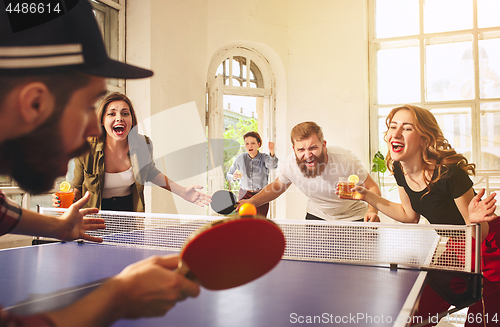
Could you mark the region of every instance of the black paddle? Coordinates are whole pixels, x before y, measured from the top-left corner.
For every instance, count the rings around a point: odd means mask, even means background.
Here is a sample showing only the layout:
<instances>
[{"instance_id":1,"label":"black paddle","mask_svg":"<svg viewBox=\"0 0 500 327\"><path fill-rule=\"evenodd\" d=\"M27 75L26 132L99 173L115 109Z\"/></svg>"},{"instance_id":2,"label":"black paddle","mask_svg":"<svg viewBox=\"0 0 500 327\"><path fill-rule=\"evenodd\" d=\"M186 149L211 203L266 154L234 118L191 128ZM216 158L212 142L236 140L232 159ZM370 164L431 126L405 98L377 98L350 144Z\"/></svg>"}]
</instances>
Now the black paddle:
<instances>
[{"instance_id":1,"label":"black paddle","mask_svg":"<svg viewBox=\"0 0 500 327\"><path fill-rule=\"evenodd\" d=\"M236 196L232 192L225 190L220 190L215 192L212 196L212 200L211 205L212 209L219 214L225 215L229 215L234 211L237 206L237 200Z\"/></svg>"}]
</instances>

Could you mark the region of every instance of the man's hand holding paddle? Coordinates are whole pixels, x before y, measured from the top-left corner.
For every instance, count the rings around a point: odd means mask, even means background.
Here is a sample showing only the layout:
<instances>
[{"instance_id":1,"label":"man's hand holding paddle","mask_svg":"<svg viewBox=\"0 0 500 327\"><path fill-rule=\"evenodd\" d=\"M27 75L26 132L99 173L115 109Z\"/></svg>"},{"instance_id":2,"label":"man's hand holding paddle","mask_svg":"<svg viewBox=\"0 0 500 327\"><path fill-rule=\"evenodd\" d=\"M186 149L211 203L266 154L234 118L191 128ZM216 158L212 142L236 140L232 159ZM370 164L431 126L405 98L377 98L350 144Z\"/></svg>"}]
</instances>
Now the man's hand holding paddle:
<instances>
[{"instance_id":1,"label":"man's hand holding paddle","mask_svg":"<svg viewBox=\"0 0 500 327\"><path fill-rule=\"evenodd\" d=\"M153 256L130 265L124 269L117 275L106 280L103 285L74 304L61 310L50 312L46 314L57 326L93 326L98 327L109 326L115 321L122 318L135 319L143 317L153 317L162 316L175 306L176 302L182 301L189 297L197 297L200 291L199 285L174 271L178 264L179 258L177 254L167 256ZM68 324L74 317L78 317L77 324ZM88 315L91 311L94 315Z\"/></svg>"},{"instance_id":2,"label":"man's hand holding paddle","mask_svg":"<svg viewBox=\"0 0 500 327\"><path fill-rule=\"evenodd\" d=\"M175 272L178 265L179 259L179 255L170 255L168 256L153 256L128 266L120 273L114 277L112 282L123 283L126 287L124 297L122 300L124 308L123 316L126 318L136 319L142 317L162 316L173 307L175 306L176 302L185 300L188 297L197 297L200 291L200 286L196 283ZM152 305L151 298L157 299Z\"/></svg>"}]
</instances>

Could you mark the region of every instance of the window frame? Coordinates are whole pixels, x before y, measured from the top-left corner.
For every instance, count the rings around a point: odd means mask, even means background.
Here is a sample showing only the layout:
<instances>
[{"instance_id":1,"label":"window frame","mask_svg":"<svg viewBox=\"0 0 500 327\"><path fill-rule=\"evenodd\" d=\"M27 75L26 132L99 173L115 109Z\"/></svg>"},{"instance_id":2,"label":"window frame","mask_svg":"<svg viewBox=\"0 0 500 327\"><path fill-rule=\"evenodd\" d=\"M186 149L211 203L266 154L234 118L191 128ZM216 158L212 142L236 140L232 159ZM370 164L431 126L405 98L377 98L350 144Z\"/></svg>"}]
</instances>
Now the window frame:
<instances>
[{"instance_id":1,"label":"window frame","mask_svg":"<svg viewBox=\"0 0 500 327\"><path fill-rule=\"evenodd\" d=\"M252 47L241 44L236 46L225 47L216 52L212 58L210 64L207 74L207 100L205 116L206 117L205 124L207 128L207 139L222 139L224 127L223 120L223 95L249 96L257 98L257 106L262 108L262 124L259 124L259 133L263 140L263 144L267 144L268 141L275 142L276 138L276 81L269 62L264 55ZM233 85L233 78L232 65L234 57L240 57L245 58L246 76L247 82L245 86L237 86ZM208 193L212 193L217 190L223 189L223 181L225 177L221 170L208 171L208 183L207 185ZM224 76L217 74L219 66L228 59L228 69L227 76L229 81L227 86ZM251 86L250 71L253 66L255 68L254 72L260 75L255 77L257 81L255 88ZM269 212L270 218L274 219L276 215L276 204L271 202ZM275 180L275 170L269 171L269 181Z\"/></svg>"},{"instance_id":2,"label":"window frame","mask_svg":"<svg viewBox=\"0 0 500 327\"><path fill-rule=\"evenodd\" d=\"M126 6L126 0L90 0L93 9L100 6L108 7L118 11L118 26L111 28L104 23L104 32L103 38L105 41L106 50L109 54L109 46L106 40L113 37L118 37L117 48L117 60L124 62L125 60L125 28ZM1 183L0 187L5 194L11 198L17 196L21 196L21 207L25 209L36 210L35 208L32 208L33 203L32 199L35 195L26 192L19 187L11 177L6 176L4 183ZM116 85L111 84L109 79L107 79L107 87L110 92L116 92L125 93L126 83L124 79L115 79ZM54 187L67 178L65 177L60 177L54 182ZM51 196L50 194L55 193L55 188L45 194L45 196ZM42 193L36 196L44 196ZM108 24L111 21L107 20Z\"/></svg>"},{"instance_id":3,"label":"window frame","mask_svg":"<svg viewBox=\"0 0 500 327\"><path fill-rule=\"evenodd\" d=\"M123 62L125 61L125 43L126 31L125 27L126 15L126 0L92 0L91 3L94 10L99 10L98 8L100 5L109 7L118 11L118 26L110 27L105 24L110 22L108 21L104 23L104 28L103 37L108 55L110 50L108 40L114 37L118 37L117 48L117 56L116 60ZM116 92L125 93L126 84L126 80L122 79L115 79L117 86L110 83L111 79L107 79L108 84L107 84L109 92Z\"/></svg>"},{"instance_id":4,"label":"window frame","mask_svg":"<svg viewBox=\"0 0 500 327\"><path fill-rule=\"evenodd\" d=\"M379 131L379 109L398 107L406 103L378 104L377 67L377 53L384 42L399 42L403 44L408 44L418 42L419 51L420 87L420 101L410 103L430 110L445 107L471 107L472 146L471 161L477 164L477 168L481 170L481 105L488 103L500 103L500 97L492 98L481 98L480 89L479 62L479 41L497 37L488 35L500 33L500 26L483 28L478 28L477 0L472 0L473 10L473 25L472 29L434 33L424 33L424 0L419 0L419 34L415 35L384 38L376 39L376 15L375 8L377 0L369 0L368 10L369 30L369 43L368 47L369 57L369 78L370 144L370 157L372 158L379 148L379 135L386 131ZM468 35L472 36L472 50L474 70L475 94L473 99L445 101L430 101L426 99L426 41L431 39L459 37Z\"/></svg>"}]
</instances>

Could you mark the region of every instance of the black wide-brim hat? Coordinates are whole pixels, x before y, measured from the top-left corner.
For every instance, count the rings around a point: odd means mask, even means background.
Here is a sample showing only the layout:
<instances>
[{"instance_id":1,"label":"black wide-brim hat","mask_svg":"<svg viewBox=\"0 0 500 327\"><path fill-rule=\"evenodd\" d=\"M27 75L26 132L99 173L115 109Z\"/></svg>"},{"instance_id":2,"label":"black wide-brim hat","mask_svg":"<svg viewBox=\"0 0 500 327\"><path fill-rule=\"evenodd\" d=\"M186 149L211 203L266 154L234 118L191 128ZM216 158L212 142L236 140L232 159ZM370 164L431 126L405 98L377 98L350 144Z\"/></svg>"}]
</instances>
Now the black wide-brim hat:
<instances>
[{"instance_id":1,"label":"black wide-brim hat","mask_svg":"<svg viewBox=\"0 0 500 327\"><path fill-rule=\"evenodd\" d=\"M117 61L108 57L101 34L90 3L86 0L64 0L58 1L61 5L59 14L52 12L51 16L46 9L41 14L24 14L20 11L6 11L6 2L0 0L0 75L51 74L62 72L76 71L92 75L111 78L130 79L145 78L153 75L153 71Z\"/></svg>"}]
</instances>

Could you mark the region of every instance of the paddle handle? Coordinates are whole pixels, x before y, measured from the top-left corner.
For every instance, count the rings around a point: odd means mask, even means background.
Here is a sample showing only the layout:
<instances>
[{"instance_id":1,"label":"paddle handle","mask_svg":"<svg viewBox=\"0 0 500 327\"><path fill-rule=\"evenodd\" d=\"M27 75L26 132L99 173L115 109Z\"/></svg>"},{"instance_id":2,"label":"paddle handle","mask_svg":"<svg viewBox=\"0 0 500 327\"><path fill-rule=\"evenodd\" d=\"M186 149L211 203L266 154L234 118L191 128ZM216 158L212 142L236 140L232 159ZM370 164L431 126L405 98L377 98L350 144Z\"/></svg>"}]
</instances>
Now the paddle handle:
<instances>
[{"instance_id":1,"label":"paddle handle","mask_svg":"<svg viewBox=\"0 0 500 327\"><path fill-rule=\"evenodd\" d=\"M196 282L199 284L200 284L197 278L194 274L190 269L186 263L181 259L175 272L184 276L188 279Z\"/></svg>"}]
</instances>

